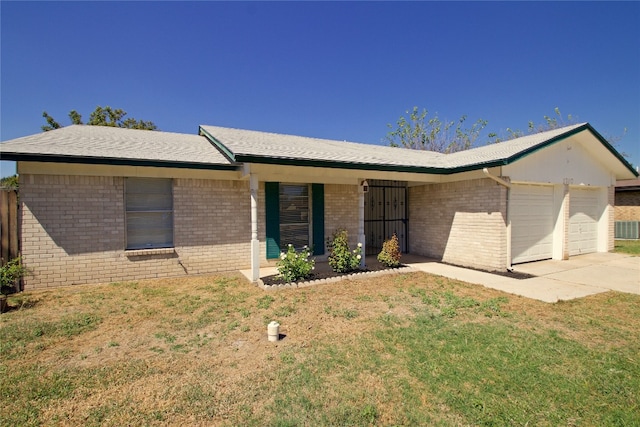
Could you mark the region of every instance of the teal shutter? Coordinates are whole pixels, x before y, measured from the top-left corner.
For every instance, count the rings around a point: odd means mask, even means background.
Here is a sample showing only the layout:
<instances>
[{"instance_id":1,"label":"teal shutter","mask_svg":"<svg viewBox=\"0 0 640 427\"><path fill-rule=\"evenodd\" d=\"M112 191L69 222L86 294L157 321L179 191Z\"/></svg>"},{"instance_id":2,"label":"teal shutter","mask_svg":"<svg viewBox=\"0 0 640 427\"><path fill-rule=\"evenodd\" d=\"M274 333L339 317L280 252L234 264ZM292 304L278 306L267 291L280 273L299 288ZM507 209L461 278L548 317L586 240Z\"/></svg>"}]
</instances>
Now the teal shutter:
<instances>
[{"instance_id":1,"label":"teal shutter","mask_svg":"<svg viewBox=\"0 0 640 427\"><path fill-rule=\"evenodd\" d=\"M279 257L280 253L280 229L279 206L279 182L265 182L265 189L266 233L266 251L267 259L274 259Z\"/></svg>"},{"instance_id":2,"label":"teal shutter","mask_svg":"<svg viewBox=\"0 0 640 427\"><path fill-rule=\"evenodd\" d=\"M324 184L312 184L312 215L313 251L313 255L323 255L324 253L325 228L324 223Z\"/></svg>"}]
</instances>

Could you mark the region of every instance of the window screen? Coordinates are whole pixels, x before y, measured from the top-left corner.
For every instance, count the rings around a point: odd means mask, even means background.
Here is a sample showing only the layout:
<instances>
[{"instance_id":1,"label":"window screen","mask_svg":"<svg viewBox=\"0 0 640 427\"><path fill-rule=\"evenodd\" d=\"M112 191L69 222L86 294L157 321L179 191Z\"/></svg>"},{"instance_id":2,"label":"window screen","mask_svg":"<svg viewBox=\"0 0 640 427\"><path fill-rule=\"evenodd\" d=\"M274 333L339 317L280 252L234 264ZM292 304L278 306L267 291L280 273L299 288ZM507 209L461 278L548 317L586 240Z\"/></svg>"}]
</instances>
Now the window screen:
<instances>
[{"instance_id":1,"label":"window screen","mask_svg":"<svg viewBox=\"0 0 640 427\"><path fill-rule=\"evenodd\" d=\"M127 237L126 249L163 248L173 246L173 210L172 179L146 178L127 178L125 188L126 220Z\"/></svg>"}]
</instances>

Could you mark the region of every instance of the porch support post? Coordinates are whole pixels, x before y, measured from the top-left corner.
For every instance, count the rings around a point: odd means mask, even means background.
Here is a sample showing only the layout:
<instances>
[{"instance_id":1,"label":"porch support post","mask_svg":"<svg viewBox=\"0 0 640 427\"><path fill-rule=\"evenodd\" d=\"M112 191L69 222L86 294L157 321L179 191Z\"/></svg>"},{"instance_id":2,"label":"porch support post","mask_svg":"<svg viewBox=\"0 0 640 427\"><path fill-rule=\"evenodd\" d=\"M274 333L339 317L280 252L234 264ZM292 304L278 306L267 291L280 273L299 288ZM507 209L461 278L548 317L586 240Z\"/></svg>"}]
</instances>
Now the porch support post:
<instances>
[{"instance_id":1,"label":"porch support post","mask_svg":"<svg viewBox=\"0 0 640 427\"><path fill-rule=\"evenodd\" d=\"M359 210L358 233L358 242L362 244L362 256L360 264L362 268L366 267L366 260L365 262L366 254L366 242L364 222L364 217L365 209L364 211L365 201L365 194L362 190L362 186L360 184L358 193L359 199Z\"/></svg>"},{"instance_id":2,"label":"porch support post","mask_svg":"<svg viewBox=\"0 0 640 427\"><path fill-rule=\"evenodd\" d=\"M259 279L260 271L260 247L258 239L258 195L259 183L257 175L251 172L250 177L251 210L251 277L253 282L255 282Z\"/></svg>"}]
</instances>

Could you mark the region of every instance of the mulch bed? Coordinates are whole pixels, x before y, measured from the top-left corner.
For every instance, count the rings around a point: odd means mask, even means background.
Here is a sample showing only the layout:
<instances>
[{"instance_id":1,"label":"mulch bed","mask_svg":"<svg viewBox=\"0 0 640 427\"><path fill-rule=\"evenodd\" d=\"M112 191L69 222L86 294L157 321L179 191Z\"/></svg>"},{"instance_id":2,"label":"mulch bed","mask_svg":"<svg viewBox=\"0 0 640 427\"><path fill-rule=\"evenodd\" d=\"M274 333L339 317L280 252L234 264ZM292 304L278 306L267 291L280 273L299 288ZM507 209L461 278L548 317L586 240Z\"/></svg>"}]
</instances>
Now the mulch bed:
<instances>
[{"instance_id":1,"label":"mulch bed","mask_svg":"<svg viewBox=\"0 0 640 427\"><path fill-rule=\"evenodd\" d=\"M319 272L310 274L307 278L299 281L302 282L308 282L318 280L347 276L351 274L371 272L387 270L395 270L395 269L407 267L405 264L394 268L387 267L377 263L375 263L363 269L359 269L346 273L338 273L331 271ZM261 279L265 287L266 286L283 285L288 283L278 275L269 275L271 276L262 277Z\"/></svg>"},{"instance_id":2,"label":"mulch bed","mask_svg":"<svg viewBox=\"0 0 640 427\"><path fill-rule=\"evenodd\" d=\"M443 264L454 266L487 273L511 278L519 280L529 279L537 276L521 272L505 270L489 270L458 265L440 261Z\"/></svg>"},{"instance_id":3,"label":"mulch bed","mask_svg":"<svg viewBox=\"0 0 640 427\"><path fill-rule=\"evenodd\" d=\"M357 273L373 272L377 271L390 270L407 267L405 264L395 268L390 268L376 262L374 262L367 266L367 268L355 270L348 273L337 273L332 271L316 272L312 273L305 279L299 282L309 282L317 280L328 279L338 277L342 277ZM467 267L463 267L458 265L442 262L444 264L460 267L510 278L521 280L537 277L526 273L505 270L501 271L495 270L489 270ZM265 286L284 285L288 283L277 274L260 278Z\"/></svg>"}]
</instances>

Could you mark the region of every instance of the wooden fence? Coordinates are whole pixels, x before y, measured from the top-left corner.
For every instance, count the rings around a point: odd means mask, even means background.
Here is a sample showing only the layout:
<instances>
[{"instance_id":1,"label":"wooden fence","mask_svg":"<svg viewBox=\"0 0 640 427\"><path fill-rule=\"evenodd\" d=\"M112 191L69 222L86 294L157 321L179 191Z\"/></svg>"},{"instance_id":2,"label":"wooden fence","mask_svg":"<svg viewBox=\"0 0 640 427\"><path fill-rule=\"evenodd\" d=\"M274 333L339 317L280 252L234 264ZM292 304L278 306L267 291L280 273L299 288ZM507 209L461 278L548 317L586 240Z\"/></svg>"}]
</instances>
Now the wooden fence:
<instances>
[{"instance_id":1,"label":"wooden fence","mask_svg":"<svg viewBox=\"0 0 640 427\"><path fill-rule=\"evenodd\" d=\"M0 256L2 265L14 258L19 256L18 198L17 190L0 189L0 239L1 243Z\"/></svg>"}]
</instances>

